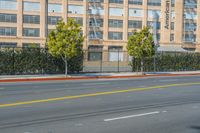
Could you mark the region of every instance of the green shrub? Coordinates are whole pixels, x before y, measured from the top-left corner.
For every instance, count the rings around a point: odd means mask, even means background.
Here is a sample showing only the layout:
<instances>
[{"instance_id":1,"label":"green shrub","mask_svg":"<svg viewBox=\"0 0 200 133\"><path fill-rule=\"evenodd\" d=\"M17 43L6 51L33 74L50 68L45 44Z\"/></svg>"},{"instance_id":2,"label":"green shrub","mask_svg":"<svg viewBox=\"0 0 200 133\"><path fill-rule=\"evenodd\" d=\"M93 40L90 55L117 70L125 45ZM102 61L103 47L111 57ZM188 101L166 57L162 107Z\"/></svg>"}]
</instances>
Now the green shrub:
<instances>
[{"instance_id":1,"label":"green shrub","mask_svg":"<svg viewBox=\"0 0 200 133\"><path fill-rule=\"evenodd\" d=\"M157 53L157 55L155 55L156 65L156 71L164 72L167 71L189 71L200 70L200 54L198 53L179 53L165 52L167 53L161 52L163 53ZM150 57L152 58L145 58L144 62L145 70L146 72L150 72L154 71L154 57ZM134 71L138 71L140 67L140 60L136 59L132 59L134 60L129 64L132 66L132 70Z\"/></svg>"},{"instance_id":2,"label":"green shrub","mask_svg":"<svg viewBox=\"0 0 200 133\"><path fill-rule=\"evenodd\" d=\"M1 48L0 51L0 75L9 75L14 74L18 75L25 74L64 74L64 69L65 67L63 62L61 58L57 58L52 56L48 53L46 49L38 48ZM82 70L82 53L78 55L80 56L75 57L69 61L69 73L78 72Z\"/></svg>"}]
</instances>

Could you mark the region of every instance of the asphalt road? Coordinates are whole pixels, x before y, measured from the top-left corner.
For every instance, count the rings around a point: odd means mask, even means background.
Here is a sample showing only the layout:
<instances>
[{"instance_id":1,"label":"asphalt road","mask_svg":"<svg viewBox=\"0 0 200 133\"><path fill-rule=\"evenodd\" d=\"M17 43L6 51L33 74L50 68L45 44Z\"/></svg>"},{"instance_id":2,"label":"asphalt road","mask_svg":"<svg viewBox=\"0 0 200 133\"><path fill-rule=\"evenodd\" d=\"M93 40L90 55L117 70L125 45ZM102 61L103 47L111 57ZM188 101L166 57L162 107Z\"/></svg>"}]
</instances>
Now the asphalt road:
<instances>
[{"instance_id":1,"label":"asphalt road","mask_svg":"<svg viewBox=\"0 0 200 133\"><path fill-rule=\"evenodd\" d=\"M186 77L160 77L137 79L93 80L86 81L63 81L12 83L0 83L0 133L200 133L200 76L188 76Z\"/></svg>"}]
</instances>

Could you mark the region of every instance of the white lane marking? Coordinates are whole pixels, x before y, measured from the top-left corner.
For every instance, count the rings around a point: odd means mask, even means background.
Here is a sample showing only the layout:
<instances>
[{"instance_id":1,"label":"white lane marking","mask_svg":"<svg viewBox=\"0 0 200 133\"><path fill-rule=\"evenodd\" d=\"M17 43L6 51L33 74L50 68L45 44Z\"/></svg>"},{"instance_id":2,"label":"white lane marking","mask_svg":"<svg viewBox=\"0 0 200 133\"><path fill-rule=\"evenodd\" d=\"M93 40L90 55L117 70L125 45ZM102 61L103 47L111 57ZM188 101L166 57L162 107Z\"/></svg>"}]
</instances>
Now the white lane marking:
<instances>
[{"instance_id":1,"label":"white lane marking","mask_svg":"<svg viewBox=\"0 0 200 133\"><path fill-rule=\"evenodd\" d=\"M147 113L139 114L127 116L119 117L107 119L104 119L105 123L106 122L117 120L125 119L137 117L151 115L158 114L161 112L159 111L154 111L156 112L151 112Z\"/></svg>"},{"instance_id":2,"label":"white lane marking","mask_svg":"<svg viewBox=\"0 0 200 133\"><path fill-rule=\"evenodd\" d=\"M95 85L107 85L111 83L84 83L86 84L81 84L86 86Z\"/></svg>"},{"instance_id":3,"label":"white lane marking","mask_svg":"<svg viewBox=\"0 0 200 133\"><path fill-rule=\"evenodd\" d=\"M75 124L75 126L83 126L83 124L81 123L77 123L79 124Z\"/></svg>"}]
</instances>

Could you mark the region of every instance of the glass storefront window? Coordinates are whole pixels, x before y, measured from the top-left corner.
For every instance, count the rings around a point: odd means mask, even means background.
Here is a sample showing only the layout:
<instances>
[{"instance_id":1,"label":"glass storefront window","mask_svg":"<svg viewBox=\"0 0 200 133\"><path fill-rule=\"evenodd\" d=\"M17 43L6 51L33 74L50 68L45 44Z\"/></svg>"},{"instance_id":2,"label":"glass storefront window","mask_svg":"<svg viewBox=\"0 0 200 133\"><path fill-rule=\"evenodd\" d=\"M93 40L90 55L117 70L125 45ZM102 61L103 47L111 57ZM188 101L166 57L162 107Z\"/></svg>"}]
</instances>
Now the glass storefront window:
<instances>
[{"instance_id":1,"label":"glass storefront window","mask_svg":"<svg viewBox=\"0 0 200 133\"><path fill-rule=\"evenodd\" d=\"M122 47L120 46L111 46L108 48L109 52L109 61L123 61L123 54Z\"/></svg>"}]
</instances>

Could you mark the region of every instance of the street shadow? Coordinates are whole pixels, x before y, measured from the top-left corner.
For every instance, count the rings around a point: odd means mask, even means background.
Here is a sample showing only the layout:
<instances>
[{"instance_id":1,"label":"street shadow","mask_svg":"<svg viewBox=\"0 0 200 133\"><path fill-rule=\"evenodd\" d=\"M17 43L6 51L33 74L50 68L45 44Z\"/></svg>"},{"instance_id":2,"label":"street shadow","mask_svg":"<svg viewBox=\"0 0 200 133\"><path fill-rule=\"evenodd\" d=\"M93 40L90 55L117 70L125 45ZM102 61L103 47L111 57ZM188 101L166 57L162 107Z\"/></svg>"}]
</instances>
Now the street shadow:
<instances>
[{"instance_id":1,"label":"street shadow","mask_svg":"<svg viewBox=\"0 0 200 133\"><path fill-rule=\"evenodd\" d=\"M199 130L197 131L200 133L200 126L191 126L190 128L195 130Z\"/></svg>"}]
</instances>

